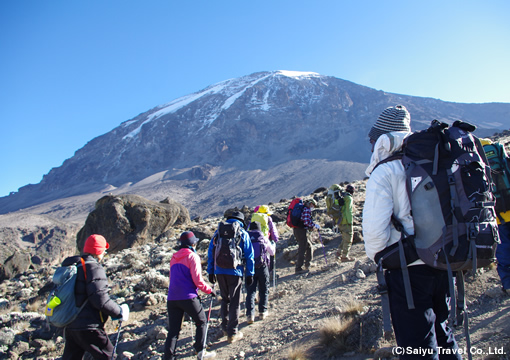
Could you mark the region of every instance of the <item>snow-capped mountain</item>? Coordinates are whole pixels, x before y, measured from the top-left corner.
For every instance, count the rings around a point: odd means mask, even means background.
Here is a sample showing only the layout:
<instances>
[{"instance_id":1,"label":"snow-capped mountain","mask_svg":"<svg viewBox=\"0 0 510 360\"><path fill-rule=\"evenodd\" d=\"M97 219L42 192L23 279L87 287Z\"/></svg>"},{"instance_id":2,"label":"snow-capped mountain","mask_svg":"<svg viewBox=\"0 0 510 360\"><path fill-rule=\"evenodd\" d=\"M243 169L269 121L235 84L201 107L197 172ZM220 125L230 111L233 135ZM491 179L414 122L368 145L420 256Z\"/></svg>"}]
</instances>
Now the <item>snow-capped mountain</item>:
<instances>
[{"instance_id":1,"label":"snow-capped mountain","mask_svg":"<svg viewBox=\"0 0 510 360\"><path fill-rule=\"evenodd\" d=\"M474 123L479 127L477 134L487 135L510 127L510 104L469 104L449 103L434 99L386 93L340 79L311 72L274 71L256 73L243 77L224 81L150 110L122 123L110 132L93 139L60 166L51 170L39 184L25 186L16 193L0 199L0 212L3 213L54 200L93 193L110 192L135 192L153 199L170 196L188 206L192 214L206 215L220 212L228 206L251 205L279 197L288 197L311 191L318 186L327 186L334 182L363 178L365 165L370 155L370 147L367 142L367 133L381 111L388 106L403 104L410 110L414 130L423 129L434 119L450 122L460 119Z\"/></svg>"}]
</instances>

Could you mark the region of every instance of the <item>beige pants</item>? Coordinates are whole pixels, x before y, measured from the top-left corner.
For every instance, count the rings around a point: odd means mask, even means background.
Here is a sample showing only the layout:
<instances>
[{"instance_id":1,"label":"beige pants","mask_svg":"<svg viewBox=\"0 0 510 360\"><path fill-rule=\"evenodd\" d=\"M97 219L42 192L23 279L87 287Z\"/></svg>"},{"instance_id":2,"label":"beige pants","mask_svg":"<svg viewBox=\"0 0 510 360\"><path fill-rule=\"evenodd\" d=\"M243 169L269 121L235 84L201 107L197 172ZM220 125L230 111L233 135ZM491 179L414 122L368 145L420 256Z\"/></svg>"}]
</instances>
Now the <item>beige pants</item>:
<instances>
[{"instance_id":1,"label":"beige pants","mask_svg":"<svg viewBox=\"0 0 510 360\"><path fill-rule=\"evenodd\" d=\"M342 225L339 225L339 230L341 234L342 238L342 242L339 247L339 251L340 251L342 257L347 257L353 242L353 225L351 224L346 224Z\"/></svg>"}]
</instances>

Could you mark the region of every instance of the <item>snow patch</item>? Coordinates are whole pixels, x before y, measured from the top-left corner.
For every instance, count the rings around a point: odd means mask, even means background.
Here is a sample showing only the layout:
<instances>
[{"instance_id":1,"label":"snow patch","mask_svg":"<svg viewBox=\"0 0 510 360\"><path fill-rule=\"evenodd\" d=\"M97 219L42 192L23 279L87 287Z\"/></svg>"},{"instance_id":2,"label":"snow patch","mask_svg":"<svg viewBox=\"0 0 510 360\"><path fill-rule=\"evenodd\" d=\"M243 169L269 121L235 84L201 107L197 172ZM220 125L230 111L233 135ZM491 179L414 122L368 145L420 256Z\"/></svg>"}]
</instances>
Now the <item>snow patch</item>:
<instances>
[{"instance_id":1,"label":"snow patch","mask_svg":"<svg viewBox=\"0 0 510 360\"><path fill-rule=\"evenodd\" d=\"M313 72L306 72L294 71L280 70L276 72L285 76L294 78L311 77L320 77L321 75L317 73Z\"/></svg>"}]
</instances>

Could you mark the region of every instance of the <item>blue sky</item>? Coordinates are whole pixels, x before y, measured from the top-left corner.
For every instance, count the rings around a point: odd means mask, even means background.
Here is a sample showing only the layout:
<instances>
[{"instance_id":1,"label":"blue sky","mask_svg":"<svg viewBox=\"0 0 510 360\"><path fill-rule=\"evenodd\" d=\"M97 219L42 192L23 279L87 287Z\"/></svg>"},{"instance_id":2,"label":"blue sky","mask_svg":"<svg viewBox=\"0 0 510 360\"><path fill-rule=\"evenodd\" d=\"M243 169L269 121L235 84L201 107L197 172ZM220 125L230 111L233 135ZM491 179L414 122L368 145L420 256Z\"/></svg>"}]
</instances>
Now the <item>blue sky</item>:
<instances>
[{"instance_id":1,"label":"blue sky","mask_svg":"<svg viewBox=\"0 0 510 360\"><path fill-rule=\"evenodd\" d=\"M109 0L1 0L0 5L0 157L1 164L0 197L29 183L37 183L54 167L58 167L91 139L107 132L144 111L217 82L261 71L280 70L311 71L340 78L384 91L458 102L510 102L510 5L508 1L437 0L423 1L395 0L241 1Z\"/></svg>"}]
</instances>

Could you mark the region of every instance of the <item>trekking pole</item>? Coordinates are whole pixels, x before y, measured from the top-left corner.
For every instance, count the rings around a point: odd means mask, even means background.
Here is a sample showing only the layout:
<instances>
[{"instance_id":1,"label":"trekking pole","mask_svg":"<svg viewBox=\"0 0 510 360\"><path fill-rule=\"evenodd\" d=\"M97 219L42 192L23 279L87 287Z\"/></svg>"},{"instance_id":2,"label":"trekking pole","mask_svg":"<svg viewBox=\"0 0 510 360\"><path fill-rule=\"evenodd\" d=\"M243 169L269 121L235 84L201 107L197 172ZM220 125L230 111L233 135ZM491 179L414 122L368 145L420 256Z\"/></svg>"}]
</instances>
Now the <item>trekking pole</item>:
<instances>
[{"instance_id":1,"label":"trekking pole","mask_svg":"<svg viewBox=\"0 0 510 360\"><path fill-rule=\"evenodd\" d=\"M273 285L275 292L276 290L276 253L273 257Z\"/></svg>"},{"instance_id":2,"label":"trekking pole","mask_svg":"<svg viewBox=\"0 0 510 360\"><path fill-rule=\"evenodd\" d=\"M321 234L319 229L317 229L319 236L319 237L323 251L323 253L326 264L327 266L327 259L324 245L322 239Z\"/></svg>"},{"instance_id":3,"label":"trekking pole","mask_svg":"<svg viewBox=\"0 0 510 360\"><path fill-rule=\"evenodd\" d=\"M117 335L117 336L114 347L113 352L113 358L115 359L117 358L117 354L116 353L119 340L120 334L122 323L122 319L120 320L119 321Z\"/></svg>"},{"instance_id":4,"label":"trekking pole","mask_svg":"<svg viewBox=\"0 0 510 360\"><path fill-rule=\"evenodd\" d=\"M213 300L213 296L211 293L211 299L209 308L208 313L205 331L203 347L201 354L201 360L203 360L205 349L206 351L207 335L209 325L211 312L212 308ZM214 292L214 288L215 284L214 283L212 288Z\"/></svg>"}]
</instances>

